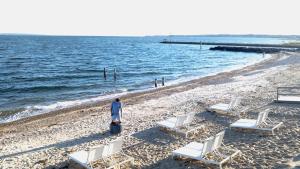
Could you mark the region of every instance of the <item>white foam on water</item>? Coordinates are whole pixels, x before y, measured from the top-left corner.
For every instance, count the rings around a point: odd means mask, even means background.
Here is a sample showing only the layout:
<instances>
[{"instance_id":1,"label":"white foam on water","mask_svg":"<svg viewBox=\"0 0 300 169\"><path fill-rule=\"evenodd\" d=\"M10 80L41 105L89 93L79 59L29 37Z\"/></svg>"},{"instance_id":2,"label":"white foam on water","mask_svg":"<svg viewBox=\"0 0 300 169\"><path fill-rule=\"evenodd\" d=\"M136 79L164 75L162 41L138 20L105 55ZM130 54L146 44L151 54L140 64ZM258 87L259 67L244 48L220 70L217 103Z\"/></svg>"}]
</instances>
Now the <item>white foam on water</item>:
<instances>
[{"instance_id":1,"label":"white foam on water","mask_svg":"<svg viewBox=\"0 0 300 169\"><path fill-rule=\"evenodd\" d=\"M126 89L122 89L124 92L113 94L95 97L93 98L78 100L66 101L58 102L51 104L45 105L41 105L27 106L24 111L19 112L6 118L2 119L0 119L0 123L5 123L15 121L23 118L30 117L42 114L48 113L54 111L77 106L84 105L92 103L106 100L115 98L128 94L127 90Z\"/></svg>"}]
</instances>

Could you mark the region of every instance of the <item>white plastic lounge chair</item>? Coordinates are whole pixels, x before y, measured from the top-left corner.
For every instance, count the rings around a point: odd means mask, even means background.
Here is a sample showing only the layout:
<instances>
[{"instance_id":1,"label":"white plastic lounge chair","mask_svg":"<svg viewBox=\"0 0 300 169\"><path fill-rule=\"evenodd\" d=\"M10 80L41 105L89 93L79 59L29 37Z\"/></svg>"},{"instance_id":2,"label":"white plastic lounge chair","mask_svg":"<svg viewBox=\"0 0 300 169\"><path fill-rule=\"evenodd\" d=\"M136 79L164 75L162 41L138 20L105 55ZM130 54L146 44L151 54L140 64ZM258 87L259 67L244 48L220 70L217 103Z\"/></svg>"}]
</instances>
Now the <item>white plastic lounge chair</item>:
<instances>
[{"instance_id":1,"label":"white plastic lounge chair","mask_svg":"<svg viewBox=\"0 0 300 169\"><path fill-rule=\"evenodd\" d=\"M169 118L163 121L167 121L167 123L172 123L176 124L177 127L180 127L188 125L193 121L196 113L192 112L193 113L187 113L189 114L182 115L175 117ZM183 118L179 120L179 118L182 118L179 116L183 116L185 117L181 117ZM161 122L164 122L162 121L157 123L162 124ZM183 119L183 124L182 122Z\"/></svg>"},{"instance_id":2,"label":"white plastic lounge chair","mask_svg":"<svg viewBox=\"0 0 300 169\"><path fill-rule=\"evenodd\" d=\"M121 138L119 138L114 141L111 142L107 145L103 145L96 147L95 147L88 151L80 151L73 153L69 155L69 158L79 164L85 168L89 169L93 169L92 163L98 160L100 160L113 155L122 151L123 139ZM119 166L124 163L129 162L133 163L133 158L128 156L124 154L121 155L125 155L127 157L126 160L119 162L108 168L114 168L115 166Z\"/></svg>"},{"instance_id":3,"label":"white plastic lounge chair","mask_svg":"<svg viewBox=\"0 0 300 169\"><path fill-rule=\"evenodd\" d=\"M203 143L193 142L190 143L185 146L178 149L172 152L172 156L175 157L175 156L182 157L190 158L198 160L202 160L207 153L211 152L212 147L214 143L214 137L209 137L211 138L206 139Z\"/></svg>"},{"instance_id":4,"label":"white plastic lounge chair","mask_svg":"<svg viewBox=\"0 0 300 169\"><path fill-rule=\"evenodd\" d=\"M181 115L176 117L172 117L162 121L156 123L159 125L159 126L169 128L171 129L178 128L188 125L193 122L196 113L187 113L189 114Z\"/></svg>"},{"instance_id":5,"label":"white plastic lounge chair","mask_svg":"<svg viewBox=\"0 0 300 169\"><path fill-rule=\"evenodd\" d=\"M208 108L207 109L208 111L213 112L225 114L236 115L234 116L239 116L239 112L237 111L236 110L236 109L239 105L241 101L241 98L240 97L237 97L233 98L229 104L221 103L216 104L211 106Z\"/></svg>"},{"instance_id":6,"label":"white plastic lounge chair","mask_svg":"<svg viewBox=\"0 0 300 169\"><path fill-rule=\"evenodd\" d=\"M300 103L300 87L278 87L277 90L277 97L275 101L281 103L285 102L286 103Z\"/></svg>"},{"instance_id":7,"label":"white plastic lounge chair","mask_svg":"<svg viewBox=\"0 0 300 169\"><path fill-rule=\"evenodd\" d=\"M268 115L270 110L268 109L265 110L259 113L257 119L240 119L229 126L231 127L230 128L250 129L265 131L271 131L273 135L274 134L274 130L278 128L283 124L282 122L276 123L272 121L268 118ZM264 127L267 126L269 127Z\"/></svg>"},{"instance_id":8,"label":"white plastic lounge chair","mask_svg":"<svg viewBox=\"0 0 300 169\"><path fill-rule=\"evenodd\" d=\"M181 127L184 126L184 122L186 121L187 117L187 115L182 115L175 117L171 118L161 121L157 122L157 123L160 127L165 128L172 130L177 130Z\"/></svg>"},{"instance_id":9,"label":"white plastic lounge chair","mask_svg":"<svg viewBox=\"0 0 300 169\"><path fill-rule=\"evenodd\" d=\"M69 157L71 159L82 166L88 169L92 169L92 165L91 163L97 160L102 158L104 156L102 156L105 146L98 146L100 147L95 147L89 151L80 151L70 154Z\"/></svg>"},{"instance_id":10,"label":"white plastic lounge chair","mask_svg":"<svg viewBox=\"0 0 300 169\"><path fill-rule=\"evenodd\" d=\"M215 137L211 137L205 140L203 143L193 142L190 143L185 146L174 151L172 153L173 158L176 157L183 157L201 161L208 164L213 164L217 165L221 168L224 163L229 161L230 160L235 156L241 153L239 150L234 150L230 149L230 150L235 152L234 153L230 155L224 155L217 150L222 146L223 136L224 138L225 131L218 133ZM208 153L213 153L223 160L217 161L210 159L208 159L207 154L210 154Z\"/></svg>"},{"instance_id":11,"label":"white plastic lounge chair","mask_svg":"<svg viewBox=\"0 0 300 169\"><path fill-rule=\"evenodd\" d=\"M185 137L187 137L189 133L195 133L198 129L203 128L203 125L191 126L190 125L194 119L196 113L188 113L188 114L170 118L162 121L157 122L158 126L162 128L168 129L169 130L174 131L177 133L179 133L185 135ZM181 130L184 128L185 128L185 130Z\"/></svg>"}]
</instances>

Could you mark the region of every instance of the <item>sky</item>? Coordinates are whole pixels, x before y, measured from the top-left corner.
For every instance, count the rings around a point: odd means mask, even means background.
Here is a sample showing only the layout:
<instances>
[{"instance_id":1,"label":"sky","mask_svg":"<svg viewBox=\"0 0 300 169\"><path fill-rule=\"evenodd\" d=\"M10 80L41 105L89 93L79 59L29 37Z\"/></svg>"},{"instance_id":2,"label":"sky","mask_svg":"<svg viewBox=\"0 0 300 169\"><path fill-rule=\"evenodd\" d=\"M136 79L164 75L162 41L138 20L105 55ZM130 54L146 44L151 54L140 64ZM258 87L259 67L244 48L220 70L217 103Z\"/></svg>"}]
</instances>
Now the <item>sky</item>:
<instances>
[{"instance_id":1,"label":"sky","mask_svg":"<svg viewBox=\"0 0 300 169\"><path fill-rule=\"evenodd\" d=\"M286 35L300 35L300 0L0 0L0 33L44 34L47 35L75 35L130 36L161 35L191 35L214 34L263 34Z\"/></svg>"}]
</instances>

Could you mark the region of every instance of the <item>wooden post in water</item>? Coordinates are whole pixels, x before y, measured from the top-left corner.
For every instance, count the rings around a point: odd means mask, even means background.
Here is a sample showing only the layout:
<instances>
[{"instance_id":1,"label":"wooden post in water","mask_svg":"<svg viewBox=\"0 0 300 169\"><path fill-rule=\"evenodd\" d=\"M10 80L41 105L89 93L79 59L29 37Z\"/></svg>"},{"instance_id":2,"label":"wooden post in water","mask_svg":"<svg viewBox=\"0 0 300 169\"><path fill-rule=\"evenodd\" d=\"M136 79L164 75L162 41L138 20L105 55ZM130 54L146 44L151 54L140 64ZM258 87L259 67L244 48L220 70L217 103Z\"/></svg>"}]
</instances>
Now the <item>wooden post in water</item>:
<instances>
[{"instance_id":1,"label":"wooden post in water","mask_svg":"<svg viewBox=\"0 0 300 169\"><path fill-rule=\"evenodd\" d=\"M116 68L114 68L114 80L116 80L117 76L116 72Z\"/></svg>"},{"instance_id":2,"label":"wooden post in water","mask_svg":"<svg viewBox=\"0 0 300 169\"><path fill-rule=\"evenodd\" d=\"M103 73L105 81L107 77L106 72L106 68L104 68Z\"/></svg>"},{"instance_id":3,"label":"wooden post in water","mask_svg":"<svg viewBox=\"0 0 300 169\"><path fill-rule=\"evenodd\" d=\"M202 42L200 40L200 51L202 48Z\"/></svg>"},{"instance_id":4,"label":"wooden post in water","mask_svg":"<svg viewBox=\"0 0 300 169\"><path fill-rule=\"evenodd\" d=\"M278 91L279 93L279 88L277 86L277 100L278 102L279 94Z\"/></svg>"},{"instance_id":5,"label":"wooden post in water","mask_svg":"<svg viewBox=\"0 0 300 169\"><path fill-rule=\"evenodd\" d=\"M154 83L156 89L157 87L157 79L155 77L155 83L154 81L155 85Z\"/></svg>"},{"instance_id":6,"label":"wooden post in water","mask_svg":"<svg viewBox=\"0 0 300 169\"><path fill-rule=\"evenodd\" d=\"M165 84L165 79L166 78L162 77L162 86L166 85Z\"/></svg>"}]
</instances>

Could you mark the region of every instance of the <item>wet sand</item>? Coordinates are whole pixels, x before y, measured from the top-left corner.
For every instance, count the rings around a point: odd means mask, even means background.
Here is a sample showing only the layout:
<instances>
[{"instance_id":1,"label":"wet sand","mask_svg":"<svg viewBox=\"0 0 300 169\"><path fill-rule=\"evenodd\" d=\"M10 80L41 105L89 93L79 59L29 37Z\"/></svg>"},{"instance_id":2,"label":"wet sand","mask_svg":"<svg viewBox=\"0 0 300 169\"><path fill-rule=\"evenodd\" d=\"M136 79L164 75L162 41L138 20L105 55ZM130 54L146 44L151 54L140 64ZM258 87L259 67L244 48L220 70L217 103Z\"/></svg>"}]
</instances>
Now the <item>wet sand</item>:
<instances>
[{"instance_id":1,"label":"wet sand","mask_svg":"<svg viewBox=\"0 0 300 169\"><path fill-rule=\"evenodd\" d=\"M124 152L135 158L136 168L201 168L206 166L198 162L192 161L178 161L171 158L172 151L192 141L200 142L222 130L226 130L224 143L242 151L242 155L225 166L229 168L291 168L299 165L300 150L300 104L273 103L276 96L276 88L280 86L291 86L300 85L300 53L287 53L275 55L270 59L242 69L221 73L217 75L202 78L177 85L160 88L154 91L126 95L121 98L124 105L124 115L123 124L124 130L121 135L125 138L125 145ZM75 151L82 150L114 140L118 136L113 136L108 133L110 119L109 106L111 99L97 104L71 108L21 120L0 126L0 168L71 168L67 155ZM233 96L242 96L240 110L247 108L247 112L241 117L246 118L256 118L258 112L267 108L272 109L271 119L284 122L283 126L272 136L263 136L256 133L241 133L227 129L231 123L238 119L237 117L221 116L205 111L206 106L221 102L228 103ZM184 138L177 135L171 135L161 131L157 127L156 122L169 117L190 112L197 112L195 123L202 124L206 126L193 137Z\"/></svg>"}]
</instances>

